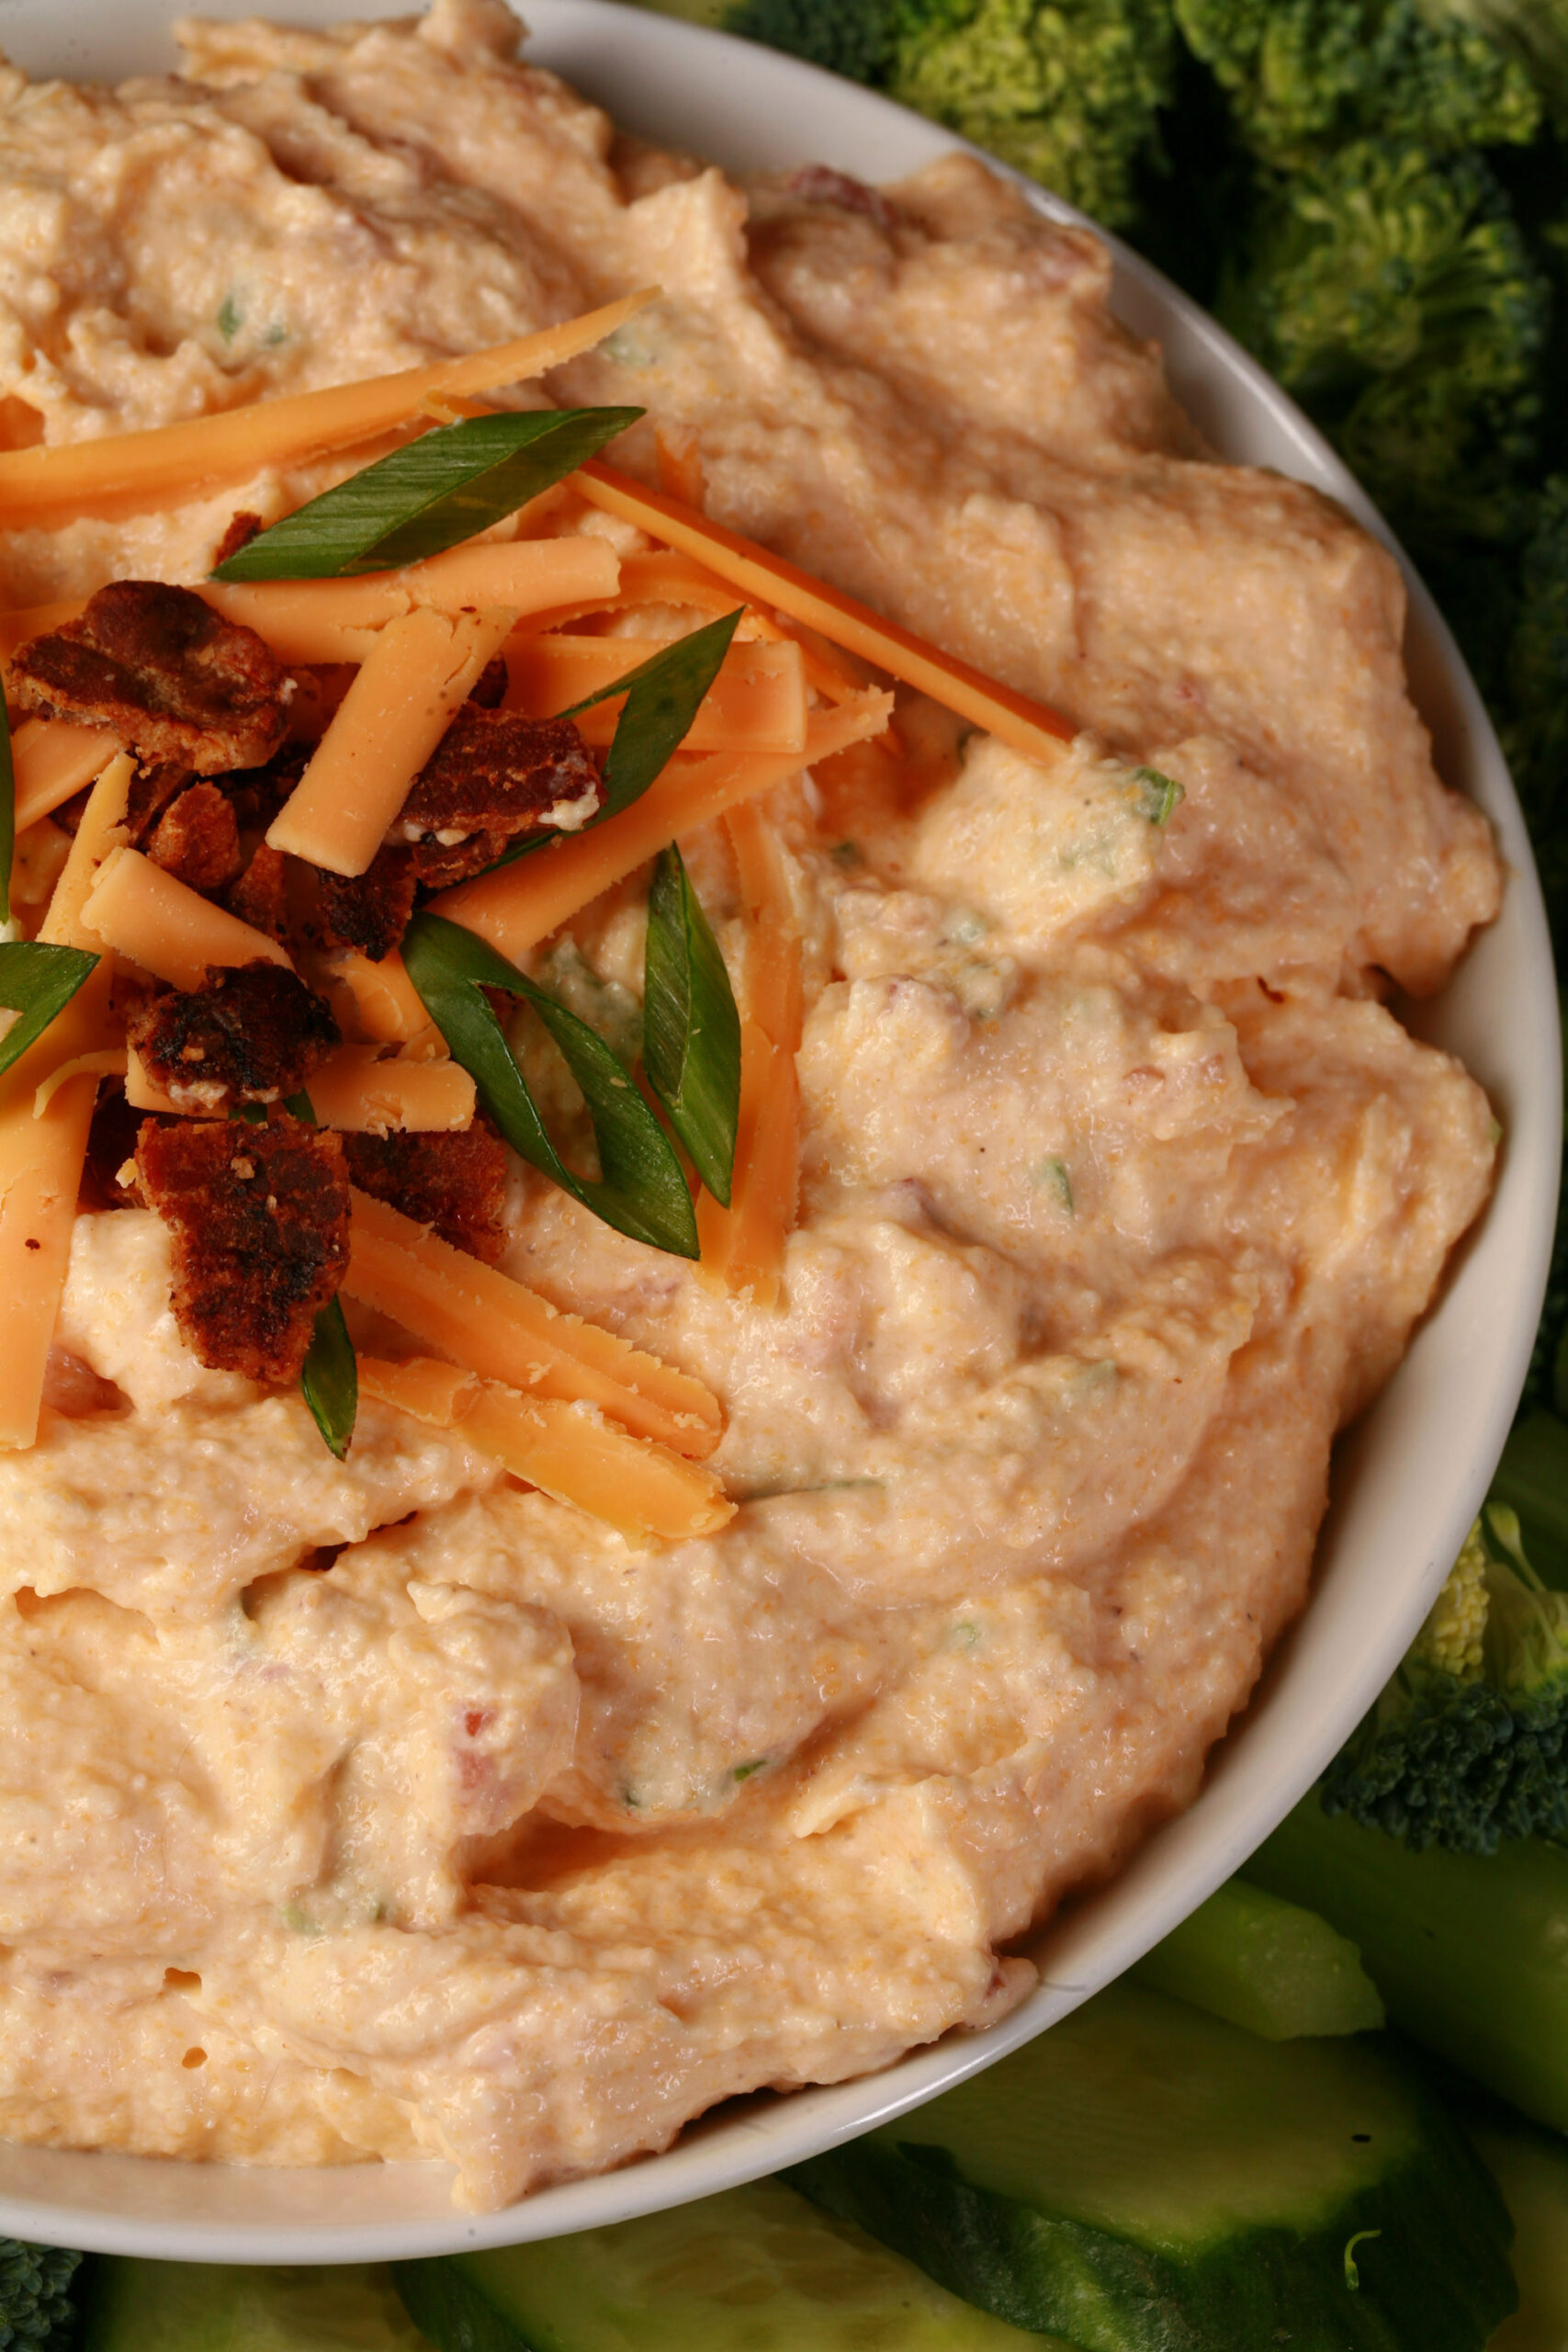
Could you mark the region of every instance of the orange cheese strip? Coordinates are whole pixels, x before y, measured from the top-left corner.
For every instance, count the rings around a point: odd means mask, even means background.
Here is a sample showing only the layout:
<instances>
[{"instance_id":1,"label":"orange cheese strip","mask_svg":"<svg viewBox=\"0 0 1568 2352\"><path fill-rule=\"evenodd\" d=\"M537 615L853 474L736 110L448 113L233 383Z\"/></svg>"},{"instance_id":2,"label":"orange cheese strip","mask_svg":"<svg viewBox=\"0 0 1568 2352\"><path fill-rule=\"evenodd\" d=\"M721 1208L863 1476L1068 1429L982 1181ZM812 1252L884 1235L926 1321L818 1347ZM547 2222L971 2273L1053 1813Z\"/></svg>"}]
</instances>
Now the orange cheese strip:
<instances>
[{"instance_id":1,"label":"orange cheese strip","mask_svg":"<svg viewBox=\"0 0 1568 2352\"><path fill-rule=\"evenodd\" d=\"M752 802L731 810L724 821L737 859L743 904L750 922L745 950L745 989L748 1012L772 1042L792 1055L799 1047L803 1012L801 946L782 848L775 832Z\"/></svg>"},{"instance_id":2,"label":"orange cheese strip","mask_svg":"<svg viewBox=\"0 0 1568 2352\"><path fill-rule=\"evenodd\" d=\"M777 1299L788 1234L795 1222L798 1191L799 1147L798 1091L795 1057L800 1040L803 1013L801 950L782 845L753 803L731 810L724 821L737 857L743 903L749 919L744 966L747 1016L742 1025L740 1106L730 1207L727 1210L705 1193L697 1207L704 1271L738 1291L750 1291L756 1304L772 1306Z\"/></svg>"},{"instance_id":3,"label":"orange cheese strip","mask_svg":"<svg viewBox=\"0 0 1568 2352\"><path fill-rule=\"evenodd\" d=\"M746 1020L741 1032L741 1092L731 1205L727 1211L705 1191L698 1199L696 1211L704 1274L718 1277L732 1292L749 1292L755 1305L771 1307L777 1301L788 1233L795 1223L797 1198L799 1144L798 1086L795 1057L772 1043L754 1021Z\"/></svg>"},{"instance_id":4,"label":"orange cheese strip","mask_svg":"<svg viewBox=\"0 0 1568 2352\"><path fill-rule=\"evenodd\" d=\"M713 1474L665 1448L632 1436L595 1414L558 1399L527 1396L489 1382L457 1422L461 1436L499 1458L514 1476L606 1522L632 1542L653 1535L674 1540L711 1533L733 1517L736 1509Z\"/></svg>"},{"instance_id":5,"label":"orange cheese strip","mask_svg":"<svg viewBox=\"0 0 1568 2352\"><path fill-rule=\"evenodd\" d=\"M527 616L575 598L612 599L617 588L619 564L614 549L604 541L581 537L460 546L407 569L343 579L231 583L209 581L197 583L198 594L225 617L254 628L286 662L363 662L373 649L376 632L421 604L451 613L469 608L506 608Z\"/></svg>"},{"instance_id":6,"label":"orange cheese strip","mask_svg":"<svg viewBox=\"0 0 1568 2352\"><path fill-rule=\"evenodd\" d=\"M389 1405L429 1425L451 1429L479 1396L480 1384L475 1375L455 1365L426 1357L394 1362L357 1355L359 1396Z\"/></svg>"},{"instance_id":7,"label":"orange cheese strip","mask_svg":"<svg viewBox=\"0 0 1568 2352\"><path fill-rule=\"evenodd\" d=\"M580 467L572 481L584 498L704 563L751 600L773 606L942 704L1032 758L1052 763L1076 730L1064 718L973 668L766 549L661 492L650 492L597 459Z\"/></svg>"},{"instance_id":8,"label":"orange cheese strip","mask_svg":"<svg viewBox=\"0 0 1568 2352\"><path fill-rule=\"evenodd\" d=\"M101 1050L108 1002L110 967L106 957L60 1015L0 1080L0 1296L5 1300L5 1348L0 1352L0 1448L30 1447L37 1436L46 1365L65 1281L76 1204L99 1080L88 1069L53 1089L40 1115L33 1116L37 1095L60 1066Z\"/></svg>"},{"instance_id":9,"label":"orange cheese strip","mask_svg":"<svg viewBox=\"0 0 1568 2352\"><path fill-rule=\"evenodd\" d=\"M307 1089L319 1124L344 1132L379 1134L455 1132L472 1125L477 1102L474 1078L450 1058L416 1061L378 1058L378 1047L353 1045L341 1047L310 1075Z\"/></svg>"},{"instance_id":10,"label":"orange cheese strip","mask_svg":"<svg viewBox=\"0 0 1568 2352\"><path fill-rule=\"evenodd\" d=\"M377 963L356 949L336 951L323 961L322 974L330 985L342 988L352 1001L354 1018L369 1040L382 1044L408 1044L432 1028L429 1013L408 975L400 954L395 950Z\"/></svg>"},{"instance_id":11,"label":"orange cheese strip","mask_svg":"<svg viewBox=\"0 0 1568 2352\"><path fill-rule=\"evenodd\" d=\"M52 812L97 777L119 747L107 729L58 719L30 718L23 723L14 734L15 824L18 833Z\"/></svg>"},{"instance_id":12,"label":"orange cheese strip","mask_svg":"<svg viewBox=\"0 0 1568 2352\"><path fill-rule=\"evenodd\" d=\"M387 1205L354 1191L349 1268L343 1285L346 1293L391 1317L417 1339L485 1377L547 1396L593 1403L635 1432L701 1459L717 1443L722 1419L717 1401L702 1383L640 1351L601 1327L554 1308L541 1297Z\"/></svg>"},{"instance_id":13,"label":"orange cheese strip","mask_svg":"<svg viewBox=\"0 0 1568 2352\"><path fill-rule=\"evenodd\" d=\"M682 747L694 751L804 752L807 722L805 679L799 647L789 642L732 644L684 739ZM610 685L641 663L668 650L668 641L540 635L514 637L507 645L508 703L536 718L551 718ZM617 696L580 714L575 723L587 742L608 745L625 701Z\"/></svg>"},{"instance_id":14,"label":"orange cheese strip","mask_svg":"<svg viewBox=\"0 0 1568 2352\"><path fill-rule=\"evenodd\" d=\"M96 781L69 851L39 935L45 943L70 945L101 954L105 943L85 925L85 910L102 865L123 845L123 828L135 765L130 755L118 752L107 763Z\"/></svg>"},{"instance_id":15,"label":"orange cheese strip","mask_svg":"<svg viewBox=\"0 0 1568 2352\"><path fill-rule=\"evenodd\" d=\"M11 888L12 910L23 915L46 907L67 861L71 846L71 837L49 820L40 820L18 834L16 841Z\"/></svg>"},{"instance_id":16,"label":"orange cheese strip","mask_svg":"<svg viewBox=\"0 0 1568 2352\"><path fill-rule=\"evenodd\" d=\"M452 616L422 605L389 622L348 689L294 791L266 832L268 845L344 876L366 873L417 776L513 623L512 612L489 610Z\"/></svg>"},{"instance_id":17,"label":"orange cheese strip","mask_svg":"<svg viewBox=\"0 0 1568 2352\"><path fill-rule=\"evenodd\" d=\"M110 947L180 990L197 989L209 967L239 967L261 958L291 968L287 953L275 940L206 899L138 852L122 846L110 851L86 898L81 920L93 945Z\"/></svg>"},{"instance_id":18,"label":"orange cheese strip","mask_svg":"<svg viewBox=\"0 0 1568 2352\"><path fill-rule=\"evenodd\" d=\"M674 839L784 781L805 767L881 732L891 713L892 696L872 691L848 700L835 709L810 714L804 753L714 754L677 768L673 762L637 801L614 820L495 873L440 893L431 902L431 910L470 929L514 962L606 889L628 876Z\"/></svg>"},{"instance_id":19,"label":"orange cheese strip","mask_svg":"<svg viewBox=\"0 0 1568 2352\"><path fill-rule=\"evenodd\" d=\"M181 1115L203 1115L202 1105L177 1105L171 1097L152 1080L136 1047L129 1046L126 1052L125 1092L128 1104L131 1109L150 1113L174 1114ZM225 1116L227 1109L220 1105L206 1112L206 1115Z\"/></svg>"},{"instance_id":20,"label":"orange cheese strip","mask_svg":"<svg viewBox=\"0 0 1568 2352\"><path fill-rule=\"evenodd\" d=\"M61 1087L82 1076L125 1078L127 1068L127 1048L106 1047L83 1053L58 1066L49 1078L40 1082L35 1092L33 1114L35 1120L41 1119Z\"/></svg>"},{"instance_id":21,"label":"orange cheese strip","mask_svg":"<svg viewBox=\"0 0 1568 2352\"><path fill-rule=\"evenodd\" d=\"M185 500L204 485L248 478L267 468L297 466L327 453L372 439L412 421L432 393L471 394L533 379L594 345L656 297L658 288L647 288L563 323L464 357L243 407L148 430L0 453L0 508L11 526L47 515L89 512L125 499Z\"/></svg>"},{"instance_id":22,"label":"orange cheese strip","mask_svg":"<svg viewBox=\"0 0 1568 2352\"><path fill-rule=\"evenodd\" d=\"M62 1067L107 1047L112 958L106 956L54 1022L0 1079L0 1297L5 1303L5 1347L0 1351L0 1449L28 1448L37 1438L46 1366L65 1280L76 1205L98 1080L89 1069L52 1090L40 1116L34 1115L39 1090ZM53 944L96 947L80 930L79 915L96 862L123 822L133 763L122 754L110 761L94 788L40 935Z\"/></svg>"}]
</instances>

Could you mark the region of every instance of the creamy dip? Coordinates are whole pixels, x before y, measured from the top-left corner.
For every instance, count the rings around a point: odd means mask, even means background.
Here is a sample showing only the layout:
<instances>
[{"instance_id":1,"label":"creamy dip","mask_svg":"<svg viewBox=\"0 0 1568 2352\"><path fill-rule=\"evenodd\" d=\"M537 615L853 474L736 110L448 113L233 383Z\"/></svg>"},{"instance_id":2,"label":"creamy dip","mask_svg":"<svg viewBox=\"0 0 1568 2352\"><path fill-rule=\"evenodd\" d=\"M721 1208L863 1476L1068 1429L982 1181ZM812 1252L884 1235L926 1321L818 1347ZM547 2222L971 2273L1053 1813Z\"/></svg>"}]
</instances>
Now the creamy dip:
<instances>
[{"instance_id":1,"label":"creamy dip","mask_svg":"<svg viewBox=\"0 0 1568 2352\"><path fill-rule=\"evenodd\" d=\"M1313 491L1211 458L1169 397L1158 356L1111 320L1106 253L962 156L874 196L827 175L750 184L617 137L604 114L517 57L520 27L498 0L438 0L424 20L302 33L257 23L184 26L184 76L100 91L1 78L0 426L14 446L153 424L494 343L656 280L664 299L546 386L556 399L643 405L709 509L1181 783L1186 797L1160 829L1090 740L1052 775L905 696L895 749L867 746L772 797L807 949L803 1197L777 1309L738 1302L518 1168L508 1271L709 1383L728 1416L715 1466L741 1509L716 1538L636 1546L447 1436L367 1404L346 1464L327 1454L300 1400L197 1365L171 1317L165 1229L137 1209L79 1217L58 1343L82 1374L29 1453L0 1455L0 2132L35 2143L294 2165L435 2154L477 2206L664 2146L688 2118L730 2093L848 2077L1009 2007L1034 1976L1007 1948L1181 1805L1306 1589L1334 1432L1385 1379L1489 1186L1495 1130L1479 1088L1385 1009L1389 986L1432 989L1498 902L1499 867L1482 817L1439 785L1402 672L1403 589L1390 557ZM0 534L0 602L21 605L123 576L197 579L236 507L275 518L330 476L265 476L176 510ZM574 1002L636 1018L641 892L602 901L534 962ZM738 877L718 831L682 843L740 985ZM617 463L653 474L652 422L616 445Z\"/></svg>"}]
</instances>

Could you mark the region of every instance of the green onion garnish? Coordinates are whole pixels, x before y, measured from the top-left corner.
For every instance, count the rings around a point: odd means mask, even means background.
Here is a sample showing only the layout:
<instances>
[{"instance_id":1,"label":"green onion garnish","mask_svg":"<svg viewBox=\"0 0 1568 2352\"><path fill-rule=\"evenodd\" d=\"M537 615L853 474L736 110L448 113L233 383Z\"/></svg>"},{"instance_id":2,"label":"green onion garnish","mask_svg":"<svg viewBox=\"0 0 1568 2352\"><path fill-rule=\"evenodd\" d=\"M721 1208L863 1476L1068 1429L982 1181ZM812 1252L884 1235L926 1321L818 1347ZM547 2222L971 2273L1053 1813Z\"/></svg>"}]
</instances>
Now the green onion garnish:
<instances>
[{"instance_id":1,"label":"green onion garnish","mask_svg":"<svg viewBox=\"0 0 1568 2352\"><path fill-rule=\"evenodd\" d=\"M334 1296L317 1315L300 1375L300 1392L330 1452L341 1461L347 1455L356 1419L358 1396L356 1359L340 1299ZM285 1108L312 1127L318 1124L309 1094L303 1090L287 1099Z\"/></svg>"},{"instance_id":2,"label":"green onion garnish","mask_svg":"<svg viewBox=\"0 0 1568 2352\"><path fill-rule=\"evenodd\" d=\"M227 582L331 578L395 568L436 554L493 526L573 470L644 414L637 407L495 413L434 428L318 497L249 541L216 569L213 578Z\"/></svg>"},{"instance_id":3,"label":"green onion garnish","mask_svg":"<svg viewBox=\"0 0 1568 2352\"><path fill-rule=\"evenodd\" d=\"M658 858L650 893L645 956L644 1066L647 1078L707 1189L727 1208L730 1202L740 1090L740 1022L724 961L676 847L671 844Z\"/></svg>"},{"instance_id":4,"label":"green onion garnish","mask_svg":"<svg viewBox=\"0 0 1568 2352\"><path fill-rule=\"evenodd\" d=\"M71 947L37 942L0 943L0 1004L20 1015L0 1040L0 1074L11 1068L59 1014L95 969L100 958L96 955Z\"/></svg>"},{"instance_id":5,"label":"green onion garnish","mask_svg":"<svg viewBox=\"0 0 1568 2352\"><path fill-rule=\"evenodd\" d=\"M1147 765L1138 765L1134 772L1134 779L1141 788L1143 797L1142 813L1155 826L1163 827L1185 796L1183 787L1179 781Z\"/></svg>"},{"instance_id":6,"label":"green onion garnish","mask_svg":"<svg viewBox=\"0 0 1568 2352\"><path fill-rule=\"evenodd\" d=\"M680 639L559 716L570 717L624 694L626 697L604 766L605 802L582 832L621 812L646 793L692 726L699 706L714 682L743 612L743 607ZM484 873L493 872L556 842L559 835L541 831L512 844Z\"/></svg>"},{"instance_id":7,"label":"green onion garnish","mask_svg":"<svg viewBox=\"0 0 1568 2352\"><path fill-rule=\"evenodd\" d=\"M559 715L567 718L623 694L626 696L604 764L605 801L593 822L603 822L637 800L658 776L692 726L698 708L715 681L744 610L744 606L677 639L641 664Z\"/></svg>"},{"instance_id":8,"label":"green onion garnish","mask_svg":"<svg viewBox=\"0 0 1568 2352\"><path fill-rule=\"evenodd\" d=\"M599 1217L628 1237L685 1258L697 1258L698 1243L691 1196L675 1151L630 1071L595 1031L529 980L484 942L455 923L423 911L414 917L403 940L402 956L410 977L455 1058L474 1077L482 1105L513 1149ZM595 1182L577 1177L559 1158L486 995L486 989L497 989L533 1006L558 1047L585 1100L598 1150L602 1175Z\"/></svg>"}]
</instances>

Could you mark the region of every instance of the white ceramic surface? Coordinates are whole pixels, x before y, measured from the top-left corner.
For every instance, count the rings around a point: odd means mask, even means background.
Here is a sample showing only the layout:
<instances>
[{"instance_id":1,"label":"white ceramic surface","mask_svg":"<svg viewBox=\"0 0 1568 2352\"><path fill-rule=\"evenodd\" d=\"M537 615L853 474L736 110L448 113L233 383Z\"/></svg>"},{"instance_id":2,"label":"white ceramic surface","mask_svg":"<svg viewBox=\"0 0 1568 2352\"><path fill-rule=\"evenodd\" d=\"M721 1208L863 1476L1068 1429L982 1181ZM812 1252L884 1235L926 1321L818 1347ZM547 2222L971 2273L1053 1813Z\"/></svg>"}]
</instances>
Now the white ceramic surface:
<instances>
[{"instance_id":1,"label":"white ceramic surface","mask_svg":"<svg viewBox=\"0 0 1568 2352\"><path fill-rule=\"evenodd\" d=\"M1420 1032L1457 1052L1488 1089L1506 1135L1496 1195L1397 1376L1339 1450L1314 1598L1245 1718L1216 1753L1202 1793L1188 1814L1154 1835L1117 1882L1057 1921L1039 1946L1042 1987L1003 2025L982 2036L953 2036L871 2078L781 2098L760 2095L690 2129L672 2151L613 2174L548 2190L502 2212L475 2217L452 2209L445 2167L415 2164L297 2174L0 2146L0 2232L99 2249L212 2261L326 2262L409 2256L563 2233L702 2196L795 2162L909 2108L1027 2040L1121 1972L1233 1871L1309 1785L1382 1685L1457 1552L1505 1437L1526 1367L1544 1283L1562 1134L1560 1059L1550 951L1528 842L1495 736L1442 621L1413 579L1408 651L1414 691L1433 731L1442 773L1487 808L1514 870L1505 911L1440 1001L1419 1011ZM522 0L535 34L528 51L609 107L627 128L747 169L819 161L872 180L899 176L954 145L949 135L881 99L753 46L603 0ZM1385 538L1387 532L1321 438L1249 358L1157 274L1119 248L1116 307L1131 327L1161 337L1179 394L1224 455L1274 467L1331 492ZM31 72L113 77L169 63L165 0L0 0L0 48ZM274 0L277 15L326 23L351 12L355 0ZM207 0L210 16L249 15L263 0ZM1081 217L1031 188L1047 212Z\"/></svg>"}]
</instances>

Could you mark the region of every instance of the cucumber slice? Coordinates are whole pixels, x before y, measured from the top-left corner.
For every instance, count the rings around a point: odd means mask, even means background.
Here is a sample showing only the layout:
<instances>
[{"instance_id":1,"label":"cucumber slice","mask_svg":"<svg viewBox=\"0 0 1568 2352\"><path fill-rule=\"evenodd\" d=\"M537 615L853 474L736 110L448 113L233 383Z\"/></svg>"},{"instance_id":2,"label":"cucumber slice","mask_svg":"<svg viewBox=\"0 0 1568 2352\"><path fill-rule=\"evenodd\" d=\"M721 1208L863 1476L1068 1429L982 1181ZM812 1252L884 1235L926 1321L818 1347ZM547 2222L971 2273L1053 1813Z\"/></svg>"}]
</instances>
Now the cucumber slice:
<instances>
[{"instance_id":1,"label":"cucumber slice","mask_svg":"<svg viewBox=\"0 0 1568 2352\"><path fill-rule=\"evenodd\" d=\"M394 2266L394 2277L411 2314L445 2352L1052 2352L1037 2335L1024 2335L946 2292L912 2264L773 2181L763 2181L681 2208L568 2237L513 2248Z\"/></svg>"},{"instance_id":2,"label":"cucumber slice","mask_svg":"<svg viewBox=\"0 0 1568 2352\"><path fill-rule=\"evenodd\" d=\"M271 2268L171 2263L120 2257L93 2257L84 2269L82 2352L429 2352L428 2343L409 2318L384 2267Z\"/></svg>"},{"instance_id":3,"label":"cucumber slice","mask_svg":"<svg viewBox=\"0 0 1568 2352\"><path fill-rule=\"evenodd\" d=\"M1568 2141L1521 2121L1489 2119L1472 2127L1475 2143L1495 2178L1516 2223L1514 2259L1522 2307L1495 2335L1487 2352L1568 2352Z\"/></svg>"},{"instance_id":4,"label":"cucumber slice","mask_svg":"<svg viewBox=\"0 0 1568 2352\"><path fill-rule=\"evenodd\" d=\"M1507 2256L1509 2220L1489 2175L1428 2090L1379 2042L1345 2039L1267 2042L1169 1997L1122 1981L996 2067L869 2137L796 2167L785 2177L829 2211L857 2221L953 2290L1020 2327L1056 2331L1088 2352L1477 2352L1517 2300Z\"/></svg>"},{"instance_id":5,"label":"cucumber slice","mask_svg":"<svg viewBox=\"0 0 1568 2352\"><path fill-rule=\"evenodd\" d=\"M1315 1913L1239 1880L1227 1883L1133 1967L1132 1977L1269 2040L1355 2033L1381 2028L1385 2021L1382 2003L1355 1945Z\"/></svg>"}]
</instances>

